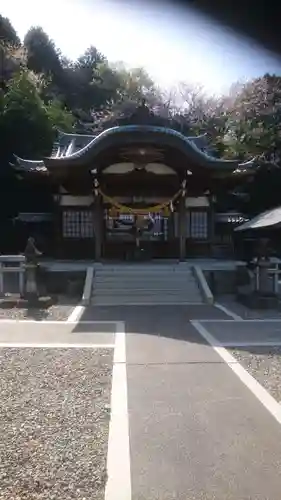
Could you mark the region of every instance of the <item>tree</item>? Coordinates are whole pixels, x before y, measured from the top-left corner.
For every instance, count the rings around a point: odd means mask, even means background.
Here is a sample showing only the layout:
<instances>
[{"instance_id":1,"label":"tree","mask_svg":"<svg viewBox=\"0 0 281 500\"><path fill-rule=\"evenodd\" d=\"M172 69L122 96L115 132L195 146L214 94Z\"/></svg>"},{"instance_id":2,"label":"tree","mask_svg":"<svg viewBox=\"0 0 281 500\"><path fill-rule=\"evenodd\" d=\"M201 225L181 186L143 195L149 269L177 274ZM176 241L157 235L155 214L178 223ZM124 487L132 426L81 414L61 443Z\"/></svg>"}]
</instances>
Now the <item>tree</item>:
<instances>
[{"instance_id":1,"label":"tree","mask_svg":"<svg viewBox=\"0 0 281 500\"><path fill-rule=\"evenodd\" d=\"M249 178L249 182L244 183L240 190L243 194L247 195L243 207L244 212L253 216L262 212L280 205L281 197L280 199L281 185L281 168L268 162L261 161L253 178Z\"/></svg>"},{"instance_id":2,"label":"tree","mask_svg":"<svg viewBox=\"0 0 281 500\"><path fill-rule=\"evenodd\" d=\"M0 42L4 43L6 45L20 45L20 40L18 36L9 19L4 17L0 14Z\"/></svg>"},{"instance_id":3,"label":"tree","mask_svg":"<svg viewBox=\"0 0 281 500\"><path fill-rule=\"evenodd\" d=\"M116 87L119 83L110 67L106 59L96 48L92 46L86 50L84 54L75 62L68 61L63 59L64 70L63 87L66 103L69 108L81 110L86 113L95 108L99 109L108 103L106 102L111 100L112 96L116 91Z\"/></svg>"},{"instance_id":4,"label":"tree","mask_svg":"<svg viewBox=\"0 0 281 500\"><path fill-rule=\"evenodd\" d=\"M264 155L269 158L272 153L280 151L281 143L281 128L280 124L281 120L281 77L266 74L262 77L258 78L239 86L228 106L229 117L231 133L231 147L238 150L242 156L246 157L258 155Z\"/></svg>"},{"instance_id":5,"label":"tree","mask_svg":"<svg viewBox=\"0 0 281 500\"><path fill-rule=\"evenodd\" d=\"M54 83L59 84L62 76L62 67L60 59L60 54L54 43L44 31L41 27L32 27L25 36L24 43L27 53L27 67L36 73L42 73L47 76L50 76Z\"/></svg>"},{"instance_id":6,"label":"tree","mask_svg":"<svg viewBox=\"0 0 281 500\"><path fill-rule=\"evenodd\" d=\"M156 104L160 97L160 93L155 84L145 69L141 67L137 68L127 69L125 67L121 62L116 67L117 72L119 80L119 84L118 101L130 101L135 103L139 103L144 97L147 103L152 106Z\"/></svg>"},{"instance_id":7,"label":"tree","mask_svg":"<svg viewBox=\"0 0 281 500\"><path fill-rule=\"evenodd\" d=\"M8 91L4 94L2 115L1 119L3 135L3 143L4 147L1 156L7 159L11 158L13 153L26 158L37 158L44 154L48 154L51 151L54 135L47 111L39 95L35 85L31 80L27 71L22 71L14 76L8 85Z\"/></svg>"},{"instance_id":8,"label":"tree","mask_svg":"<svg viewBox=\"0 0 281 500\"><path fill-rule=\"evenodd\" d=\"M91 80L93 71L98 65L99 64L105 62L106 60L105 56L101 53L100 53L96 47L92 46L91 46L80 56L75 64L75 67L81 69L90 71L89 72L89 80Z\"/></svg>"},{"instance_id":9,"label":"tree","mask_svg":"<svg viewBox=\"0 0 281 500\"><path fill-rule=\"evenodd\" d=\"M0 42L0 59L1 63L0 68L0 88L5 89L8 81L12 78L13 74L21 69L26 67L26 55L24 50L21 46L7 45Z\"/></svg>"},{"instance_id":10,"label":"tree","mask_svg":"<svg viewBox=\"0 0 281 500\"><path fill-rule=\"evenodd\" d=\"M57 100L50 101L46 107L47 115L53 130L59 129L65 132L72 132L74 123L74 117L71 112L66 109L59 100L55 99Z\"/></svg>"}]
</instances>

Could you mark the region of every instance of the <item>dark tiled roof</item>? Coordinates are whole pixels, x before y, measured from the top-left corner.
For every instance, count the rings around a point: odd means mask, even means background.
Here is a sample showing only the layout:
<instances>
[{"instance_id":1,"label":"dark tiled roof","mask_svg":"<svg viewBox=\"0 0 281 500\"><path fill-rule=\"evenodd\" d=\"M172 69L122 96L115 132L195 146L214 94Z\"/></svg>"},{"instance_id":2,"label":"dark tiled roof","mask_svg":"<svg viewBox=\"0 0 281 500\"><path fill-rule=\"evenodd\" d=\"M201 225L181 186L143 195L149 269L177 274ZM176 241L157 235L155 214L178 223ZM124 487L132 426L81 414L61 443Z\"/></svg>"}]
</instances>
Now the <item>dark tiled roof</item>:
<instances>
[{"instance_id":1,"label":"dark tiled roof","mask_svg":"<svg viewBox=\"0 0 281 500\"><path fill-rule=\"evenodd\" d=\"M15 155L14 156L15 160L15 164L11 165L17 170L19 170L29 172L40 172L47 173L48 171L45 165L43 160L35 161L31 160L23 159Z\"/></svg>"}]
</instances>

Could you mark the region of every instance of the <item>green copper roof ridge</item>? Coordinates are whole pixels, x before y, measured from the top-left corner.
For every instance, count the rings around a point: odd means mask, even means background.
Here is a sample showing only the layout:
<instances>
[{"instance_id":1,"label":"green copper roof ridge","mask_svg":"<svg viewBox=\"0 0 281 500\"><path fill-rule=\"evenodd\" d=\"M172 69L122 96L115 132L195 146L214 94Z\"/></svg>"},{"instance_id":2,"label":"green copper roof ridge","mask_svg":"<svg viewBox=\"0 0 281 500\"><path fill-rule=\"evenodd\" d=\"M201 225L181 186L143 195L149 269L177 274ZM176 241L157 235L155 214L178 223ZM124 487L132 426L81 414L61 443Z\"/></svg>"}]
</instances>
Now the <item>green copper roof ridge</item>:
<instances>
[{"instance_id":1,"label":"green copper roof ridge","mask_svg":"<svg viewBox=\"0 0 281 500\"><path fill-rule=\"evenodd\" d=\"M66 137L77 138L82 137L95 138L96 136L97 135L91 134L86 134L65 132L60 130L61 129L57 129L58 133L58 137Z\"/></svg>"},{"instance_id":2,"label":"green copper roof ridge","mask_svg":"<svg viewBox=\"0 0 281 500\"><path fill-rule=\"evenodd\" d=\"M150 126L160 128L171 130L176 130L172 128L168 127L164 127L152 125L119 125L117 126L108 128L99 133L95 134L96 133L90 134L86 134L75 132L65 132L59 129L57 129L58 133L58 136L75 138L84 137L91 138L93 139L97 137L102 133L112 129L115 128L119 128L123 129L124 127L139 126L146 127ZM207 137L209 133L205 132L196 136L197 135L190 136L186 136L182 133L181 135L191 141L196 141Z\"/></svg>"},{"instance_id":3,"label":"green copper roof ridge","mask_svg":"<svg viewBox=\"0 0 281 500\"><path fill-rule=\"evenodd\" d=\"M246 162L239 163L238 167L246 166L244 167L249 166L251 166L249 165L253 166L257 160L259 158L256 156L252 158L249 160L244 161Z\"/></svg>"},{"instance_id":4,"label":"green copper roof ridge","mask_svg":"<svg viewBox=\"0 0 281 500\"><path fill-rule=\"evenodd\" d=\"M183 133L182 135L188 139L192 141L194 140L201 139L208 136L208 133L206 132L204 133L203 133L197 136L185 136Z\"/></svg>"},{"instance_id":5,"label":"green copper roof ridge","mask_svg":"<svg viewBox=\"0 0 281 500\"><path fill-rule=\"evenodd\" d=\"M21 157L15 154L13 154L13 155L19 164L20 163L27 165L29 165L27 164L33 165L37 164L36 165L40 164L40 165L44 166L44 160L33 160L21 158Z\"/></svg>"},{"instance_id":6,"label":"green copper roof ridge","mask_svg":"<svg viewBox=\"0 0 281 500\"><path fill-rule=\"evenodd\" d=\"M144 131L159 132L165 135L166 134L170 136L176 137L191 148L195 154L204 158L208 163L217 164L225 164L238 166L237 160L231 160L215 158L209 155L196 146L194 142L176 130L165 127L150 125L126 125L122 126L112 127L103 131L95 137L86 145L78 151L64 157L55 158L49 157L45 158L48 162L54 160L64 163L80 158L96 145L98 145L106 137L127 131Z\"/></svg>"}]
</instances>

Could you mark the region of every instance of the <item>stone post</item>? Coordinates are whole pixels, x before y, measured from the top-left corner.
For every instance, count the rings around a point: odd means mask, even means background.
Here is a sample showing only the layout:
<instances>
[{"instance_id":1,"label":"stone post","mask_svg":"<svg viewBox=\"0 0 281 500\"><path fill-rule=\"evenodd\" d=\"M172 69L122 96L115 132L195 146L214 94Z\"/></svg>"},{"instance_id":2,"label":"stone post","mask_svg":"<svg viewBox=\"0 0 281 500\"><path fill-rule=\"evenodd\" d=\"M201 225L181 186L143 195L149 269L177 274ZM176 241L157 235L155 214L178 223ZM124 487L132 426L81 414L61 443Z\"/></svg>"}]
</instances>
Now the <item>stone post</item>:
<instances>
[{"instance_id":1,"label":"stone post","mask_svg":"<svg viewBox=\"0 0 281 500\"><path fill-rule=\"evenodd\" d=\"M262 295L267 295L271 293L272 295L273 291L273 288L271 280L269 273L270 263L270 261L266 259L260 259L257 266L256 271L256 285L255 287L257 292Z\"/></svg>"},{"instance_id":2,"label":"stone post","mask_svg":"<svg viewBox=\"0 0 281 500\"><path fill-rule=\"evenodd\" d=\"M4 267L2 262L0 262L0 296L4 295L4 284L3 267Z\"/></svg>"},{"instance_id":3,"label":"stone post","mask_svg":"<svg viewBox=\"0 0 281 500\"><path fill-rule=\"evenodd\" d=\"M37 281L36 277L37 265L34 263L27 263L26 266L26 278L25 295L26 299L30 302L36 302L38 299L39 294L38 291Z\"/></svg>"},{"instance_id":4,"label":"stone post","mask_svg":"<svg viewBox=\"0 0 281 500\"><path fill-rule=\"evenodd\" d=\"M19 281L19 287L20 297L23 297L24 295L24 281L25 263L23 262L20 263Z\"/></svg>"},{"instance_id":5,"label":"stone post","mask_svg":"<svg viewBox=\"0 0 281 500\"><path fill-rule=\"evenodd\" d=\"M29 236L25 250L25 257L26 261L25 268L25 298L30 302L37 302L39 297L38 287L37 282L37 275L38 257L43 254L36 248L34 238L30 237Z\"/></svg>"}]
</instances>

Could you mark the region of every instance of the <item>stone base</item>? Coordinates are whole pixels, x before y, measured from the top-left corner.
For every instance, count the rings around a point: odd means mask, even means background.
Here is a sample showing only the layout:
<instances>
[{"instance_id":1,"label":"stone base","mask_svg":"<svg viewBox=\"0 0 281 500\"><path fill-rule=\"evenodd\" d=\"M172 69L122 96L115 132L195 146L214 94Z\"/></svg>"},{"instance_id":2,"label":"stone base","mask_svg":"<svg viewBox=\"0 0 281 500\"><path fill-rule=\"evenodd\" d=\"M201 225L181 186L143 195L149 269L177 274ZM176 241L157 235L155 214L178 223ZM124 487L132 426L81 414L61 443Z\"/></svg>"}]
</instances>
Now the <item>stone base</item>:
<instances>
[{"instance_id":1,"label":"stone base","mask_svg":"<svg viewBox=\"0 0 281 500\"><path fill-rule=\"evenodd\" d=\"M271 309L278 309L279 305L279 300L278 296L272 293L264 294L260 294L256 292L250 293L241 293L237 295L237 301L247 307L251 309L258 309L262 310Z\"/></svg>"},{"instance_id":2,"label":"stone base","mask_svg":"<svg viewBox=\"0 0 281 500\"><path fill-rule=\"evenodd\" d=\"M4 309L15 308L19 308L28 309L32 308L41 309L47 309L53 305L57 302L56 298L47 296L45 297L30 297L30 299L18 297L8 296L0 300L0 308Z\"/></svg>"}]
</instances>

